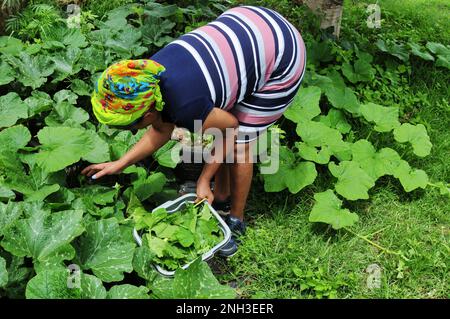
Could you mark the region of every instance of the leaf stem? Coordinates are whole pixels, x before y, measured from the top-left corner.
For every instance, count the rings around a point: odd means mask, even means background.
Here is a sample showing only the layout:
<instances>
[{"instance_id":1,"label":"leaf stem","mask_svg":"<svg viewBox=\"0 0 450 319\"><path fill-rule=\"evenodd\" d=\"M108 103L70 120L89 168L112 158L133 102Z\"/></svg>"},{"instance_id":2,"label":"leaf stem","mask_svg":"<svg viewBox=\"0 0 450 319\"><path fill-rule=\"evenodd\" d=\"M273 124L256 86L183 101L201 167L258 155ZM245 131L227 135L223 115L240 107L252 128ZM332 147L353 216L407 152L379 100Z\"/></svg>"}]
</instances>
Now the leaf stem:
<instances>
[{"instance_id":1,"label":"leaf stem","mask_svg":"<svg viewBox=\"0 0 450 319\"><path fill-rule=\"evenodd\" d=\"M390 226L385 226L387 227L383 227L382 229L375 231L375 232L368 235L365 237L371 237L383 231L389 227Z\"/></svg>"},{"instance_id":2,"label":"leaf stem","mask_svg":"<svg viewBox=\"0 0 450 319\"><path fill-rule=\"evenodd\" d=\"M207 198L204 198L198 202L193 206L196 207L205 201Z\"/></svg>"},{"instance_id":3,"label":"leaf stem","mask_svg":"<svg viewBox=\"0 0 450 319\"><path fill-rule=\"evenodd\" d=\"M428 182L427 185L434 187L439 188L442 186L440 185L446 186L448 187L450 184L441 183L443 184L439 185L438 185L434 183Z\"/></svg>"},{"instance_id":4,"label":"leaf stem","mask_svg":"<svg viewBox=\"0 0 450 319\"><path fill-rule=\"evenodd\" d=\"M367 237L355 232L348 228L344 227L345 230L356 236L361 239L362 239L370 244L384 252L389 254L393 254L398 256L402 256L400 252L393 251L389 249L385 248L369 239Z\"/></svg>"}]
</instances>

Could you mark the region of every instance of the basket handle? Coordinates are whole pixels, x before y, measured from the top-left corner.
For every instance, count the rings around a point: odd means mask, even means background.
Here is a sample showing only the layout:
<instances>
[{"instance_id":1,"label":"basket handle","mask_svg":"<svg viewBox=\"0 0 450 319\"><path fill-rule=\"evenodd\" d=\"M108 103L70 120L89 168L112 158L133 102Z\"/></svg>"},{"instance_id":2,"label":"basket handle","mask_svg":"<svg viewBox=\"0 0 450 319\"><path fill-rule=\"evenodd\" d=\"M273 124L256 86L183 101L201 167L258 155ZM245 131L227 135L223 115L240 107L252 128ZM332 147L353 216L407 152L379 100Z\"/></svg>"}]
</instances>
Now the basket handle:
<instances>
[{"instance_id":1,"label":"basket handle","mask_svg":"<svg viewBox=\"0 0 450 319\"><path fill-rule=\"evenodd\" d=\"M179 206L183 205L186 201L190 199L194 200L198 196L194 193L188 193L174 200L170 201L168 201L153 209L152 212L153 212L161 208L163 208L169 210L171 210L169 208L173 207L173 206L178 204L178 207L176 207L177 210Z\"/></svg>"}]
</instances>

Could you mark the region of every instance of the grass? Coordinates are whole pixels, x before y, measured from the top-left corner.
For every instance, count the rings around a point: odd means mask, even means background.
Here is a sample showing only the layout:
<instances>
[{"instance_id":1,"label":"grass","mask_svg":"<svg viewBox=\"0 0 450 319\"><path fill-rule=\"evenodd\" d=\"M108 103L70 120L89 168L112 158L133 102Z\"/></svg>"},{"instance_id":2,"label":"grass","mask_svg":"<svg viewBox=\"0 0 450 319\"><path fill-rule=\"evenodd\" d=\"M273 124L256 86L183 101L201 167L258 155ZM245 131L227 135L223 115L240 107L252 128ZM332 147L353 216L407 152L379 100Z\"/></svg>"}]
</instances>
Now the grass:
<instances>
[{"instance_id":1,"label":"grass","mask_svg":"<svg viewBox=\"0 0 450 319\"><path fill-rule=\"evenodd\" d=\"M450 21L448 18L450 11L450 4L444 0L386 0L370 1L348 0L344 8L344 22L350 22L352 26L359 25L365 27L364 36L370 38L370 34L380 34L386 38L398 40L411 40L415 42L425 41L448 42L449 38ZM366 26L366 22L368 15L365 11L368 5L373 3L378 3L381 11L381 28L369 30Z\"/></svg>"},{"instance_id":2,"label":"grass","mask_svg":"<svg viewBox=\"0 0 450 319\"><path fill-rule=\"evenodd\" d=\"M405 25L397 30L402 32L403 37L407 37L414 41L417 41L423 39L430 39L439 42L448 42L448 31L450 28L450 20L448 19L450 11L450 4L448 1L440 0L404 0L400 1L390 0L382 0L384 1L379 1L381 9L386 8L392 18L385 19L385 21L388 25L389 31L394 29L389 26L394 26L395 24L390 25L388 20L396 21L403 20L409 20L412 30L405 32ZM411 34L414 37L410 38Z\"/></svg>"},{"instance_id":3,"label":"grass","mask_svg":"<svg viewBox=\"0 0 450 319\"><path fill-rule=\"evenodd\" d=\"M297 196L282 194L289 197L285 206L279 206L280 198L271 206L269 202L259 203L250 210L251 225L238 254L228 262L232 273L225 278L239 281L240 294L244 297L258 296L264 298L286 298L317 297L317 292L313 290L301 292L300 281L294 274L294 269L315 270L322 268L326 275L322 280L329 285L341 280L347 284L338 286L338 297L347 298L365 298L369 297L390 298L439 298L448 297L448 238L449 230L448 207L436 192L428 192L407 198L397 183L388 182L373 191L371 202L359 202L351 209L359 214L360 220L353 231L366 236L380 245L393 251L400 252L406 259L382 251L344 230L336 232L326 227L308 222L308 215L312 205L310 198L312 194L305 194L300 200ZM367 288L368 275L365 271L370 264L376 264L382 268L382 288L371 290ZM255 197L249 204L256 204Z\"/></svg>"},{"instance_id":4,"label":"grass","mask_svg":"<svg viewBox=\"0 0 450 319\"><path fill-rule=\"evenodd\" d=\"M219 261L223 280L235 284L241 296L247 298L313 298L330 296L344 298L450 298L449 258L450 202L434 189L405 193L397 180L385 177L378 181L376 187L370 191L370 200L346 204L352 211L358 213L360 221L350 230L366 237L376 244L396 253L387 253L346 230L335 231L325 225L309 223L308 216L313 204L312 196L315 190L321 191L329 188L324 181L318 181L311 187L295 195L285 192L263 196L264 192L261 182L255 180L249 201L246 218L250 226L237 254L228 261ZM408 94L421 97L415 105L409 104L410 99L402 99L404 114L413 122L426 124L434 147L430 156L424 159L405 154L411 164L425 170L433 181L450 181L450 140L449 71L418 60L413 60L407 90ZM399 40L411 39L416 42L424 43L432 41L450 44L449 22L450 6L447 1L406 0L402 1L386 0L380 2L384 19L381 30L372 30L365 27L364 9L369 1L347 1L344 11L343 28L343 37L363 39L368 43L374 38L381 36ZM381 268L381 284L379 288L369 288L367 266L375 264Z\"/></svg>"}]
</instances>

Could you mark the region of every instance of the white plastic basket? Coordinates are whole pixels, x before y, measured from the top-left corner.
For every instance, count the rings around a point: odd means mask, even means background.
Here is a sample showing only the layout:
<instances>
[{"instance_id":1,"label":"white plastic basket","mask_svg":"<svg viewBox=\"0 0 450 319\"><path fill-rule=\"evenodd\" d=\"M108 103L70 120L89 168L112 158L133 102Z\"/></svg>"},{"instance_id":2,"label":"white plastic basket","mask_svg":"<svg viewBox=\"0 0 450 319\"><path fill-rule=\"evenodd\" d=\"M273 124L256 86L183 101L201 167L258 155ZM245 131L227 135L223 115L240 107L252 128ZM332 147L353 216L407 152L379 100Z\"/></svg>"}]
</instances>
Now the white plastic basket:
<instances>
[{"instance_id":1,"label":"white plastic basket","mask_svg":"<svg viewBox=\"0 0 450 319\"><path fill-rule=\"evenodd\" d=\"M224 239L210 250L202 255L202 260L206 261L213 257L215 253L228 243L231 237L231 231L229 227L211 205L205 200L204 204L208 205L209 208L212 214L217 220L220 228L223 233ZM168 213L174 213L180 210L188 203L193 203L198 196L194 193L189 193L171 201L169 201L155 208L152 212L160 208L165 208ZM164 276L171 277L175 275L175 271L170 271L165 269L158 265L153 265L160 274ZM133 235L135 240L140 247L142 244L142 240L141 236L138 231L134 228ZM188 268L191 262L181 267L184 269Z\"/></svg>"}]
</instances>

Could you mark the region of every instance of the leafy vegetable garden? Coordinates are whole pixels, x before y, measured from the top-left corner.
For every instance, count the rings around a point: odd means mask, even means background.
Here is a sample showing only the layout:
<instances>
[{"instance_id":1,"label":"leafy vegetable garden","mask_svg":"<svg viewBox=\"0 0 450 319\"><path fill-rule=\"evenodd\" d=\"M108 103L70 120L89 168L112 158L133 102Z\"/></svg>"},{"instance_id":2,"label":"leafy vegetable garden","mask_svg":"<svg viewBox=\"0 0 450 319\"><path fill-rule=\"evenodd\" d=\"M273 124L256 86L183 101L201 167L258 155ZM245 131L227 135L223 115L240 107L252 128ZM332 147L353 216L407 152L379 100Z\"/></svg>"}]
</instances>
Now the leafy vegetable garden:
<instances>
[{"instance_id":1,"label":"leafy vegetable garden","mask_svg":"<svg viewBox=\"0 0 450 319\"><path fill-rule=\"evenodd\" d=\"M148 57L175 38L213 19L225 9L242 1L174 1L170 4L147 0L136 4L125 1L111 1L111 5L87 1L79 16L68 18L58 3L51 1L34 1L5 22L8 34L0 38L0 296L11 298L218 298L252 297L226 285L228 281L237 280L233 269L251 255L243 243L243 258L215 269L220 283L208 265L197 257L221 241L223 235L206 205L189 205L181 212L169 214L164 210L148 213L165 201L177 197L177 183L172 170L177 164L170 159L170 150L180 145L172 140L149 160L128 168L119 176L93 181L79 174L85 165L119 159L145 133L117 130L95 123L89 100L94 81L108 65L122 59ZM342 40L334 41L316 29L310 12L298 6L288 16L302 30L308 51L308 67L302 88L282 120L268 134L280 135L279 170L274 174L257 174L254 185L267 192L279 192L286 202L310 196L309 222L329 225L334 230L341 229L382 253L393 256L403 264L410 261L408 253L383 246L354 229L361 217L357 208L361 200L368 200L376 186L388 180L401 186L404 193L438 190L444 204L450 196L447 171L440 180L430 176L420 163L433 151L433 141L429 135L430 124L413 117L405 105L424 103L424 96L415 96L407 89L413 65L420 64L447 74L450 67L450 46L432 41L396 40L388 37L368 39L344 29ZM345 284L343 279L325 285L323 270L300 269L295 267L291 276L302 282L300 292L315 297L335 297ZM173 279L162 277L153 268L152 263L176 271ZM138 246L133 237L133 228L143 232L143 244ZM295 5L280 0L277 5L283 14ZM272 1L243 1L270 6ZM446 112L441 120L448 123L448 94ZM179 268L188 262L194 262L185 270ZM76 287L68 287L68 275Z\"/></svg>"}]
</instances>

